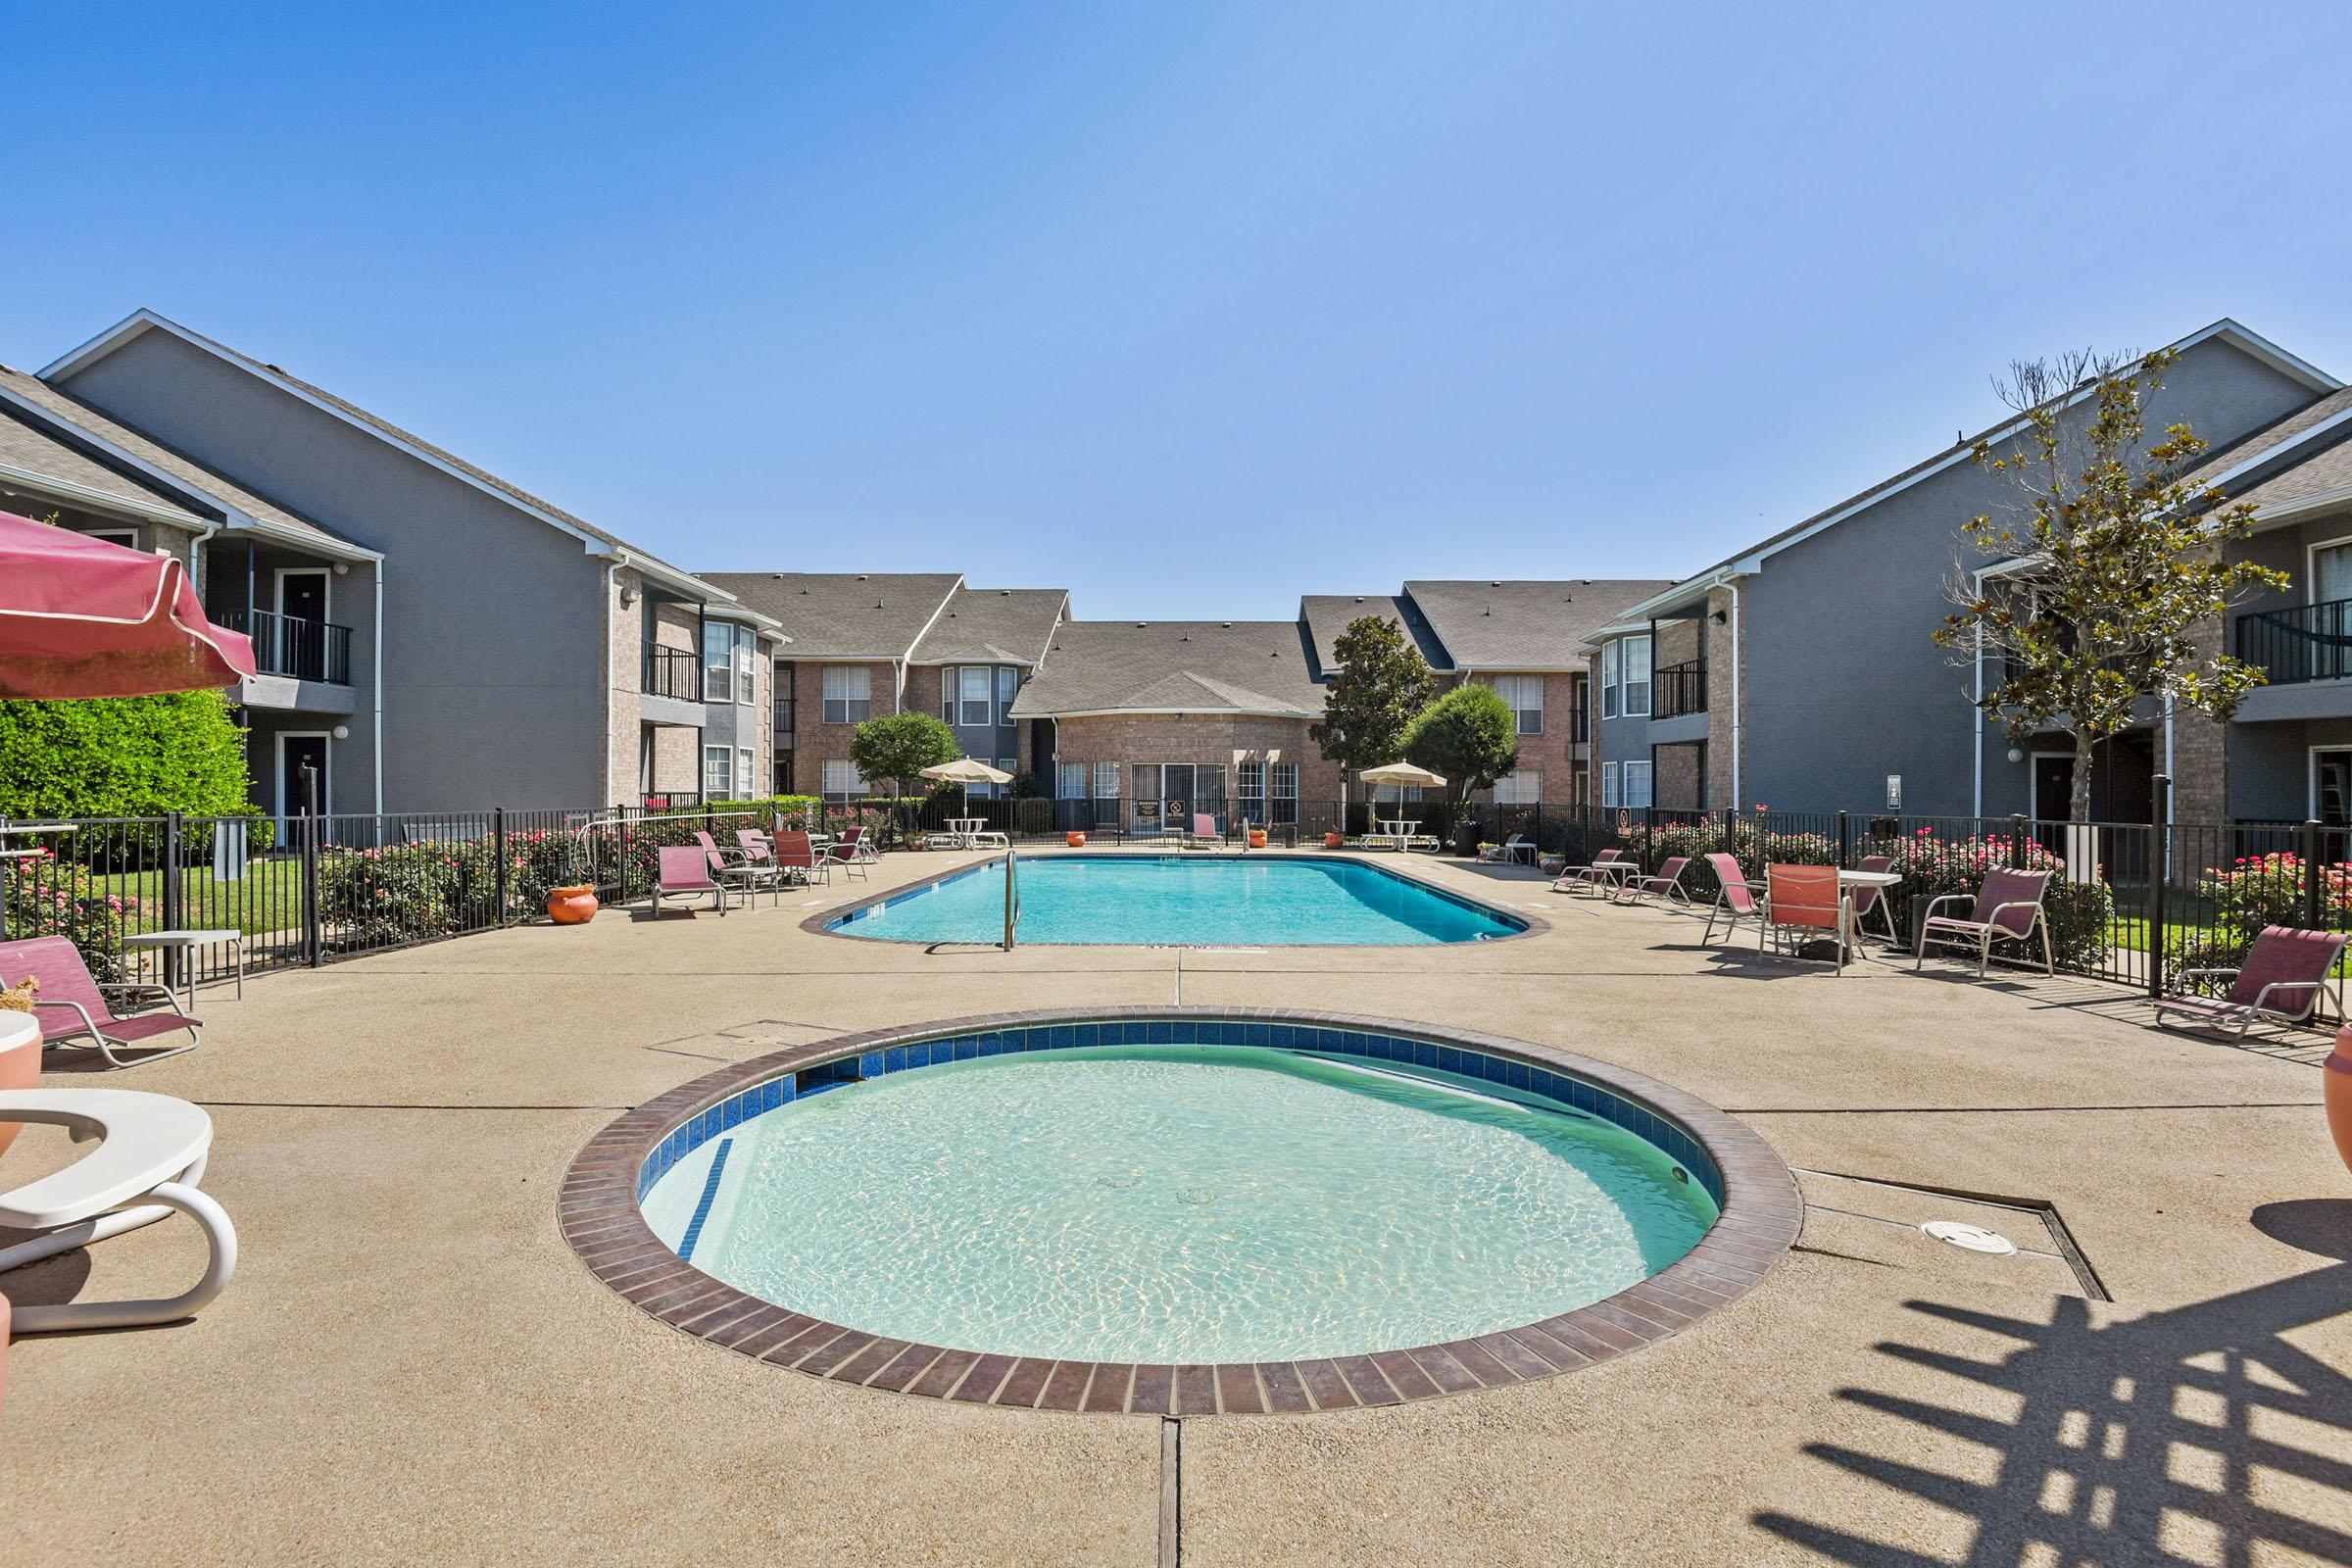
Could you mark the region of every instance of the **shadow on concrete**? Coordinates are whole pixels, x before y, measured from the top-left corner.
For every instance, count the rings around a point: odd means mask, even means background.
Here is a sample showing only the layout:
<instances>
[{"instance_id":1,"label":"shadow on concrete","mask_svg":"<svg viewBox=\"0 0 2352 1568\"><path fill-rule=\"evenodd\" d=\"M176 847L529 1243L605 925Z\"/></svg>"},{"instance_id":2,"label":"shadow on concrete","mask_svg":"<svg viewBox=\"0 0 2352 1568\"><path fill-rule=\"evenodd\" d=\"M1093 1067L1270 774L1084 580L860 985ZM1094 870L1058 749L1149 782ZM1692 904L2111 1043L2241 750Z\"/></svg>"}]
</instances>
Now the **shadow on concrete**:
<instances>
[{"instance_id":1,"label":"shadow on concrete","mask_svg":"<svg viewBox=\"0 0 2352 1568\"><path fill-rule=\"evenodd\" d=\"M1989 1360L1903 1343L1881 1343L1880 1355L2000 1393L2017 1413L2008 1419L1862 1386L1839 1391L1847 1405L1909 1423L1898 1437L1864 1448L1826 1441L1806 1446L1811 1457L1968 1520L1974 1535L1962 1564L2190 1562L2245 1565L2280 1548L2338 1563L2352 1559L2352 1378L2288 1341L2289 1334L2352 1309L2352 1200L2317 1200L2266 1204L2251 1219L2267 1236L2334 1260L2327 1267L2129 1322L2095 1326L2082 1299L2057 1298L2046 1320L2013 1318L1919 1299L1911 1310L1982 1333ZM1922 1565L1954 1561L1829 1522L1767 1509L1752 1516L1763 1529L1838 1562L1860 1565ZM1961 1439L1993 1455L1989 1480L1970 1479L1918 1463L1920 1440L1929 1433Z\"/></svg>"}]
</instances>

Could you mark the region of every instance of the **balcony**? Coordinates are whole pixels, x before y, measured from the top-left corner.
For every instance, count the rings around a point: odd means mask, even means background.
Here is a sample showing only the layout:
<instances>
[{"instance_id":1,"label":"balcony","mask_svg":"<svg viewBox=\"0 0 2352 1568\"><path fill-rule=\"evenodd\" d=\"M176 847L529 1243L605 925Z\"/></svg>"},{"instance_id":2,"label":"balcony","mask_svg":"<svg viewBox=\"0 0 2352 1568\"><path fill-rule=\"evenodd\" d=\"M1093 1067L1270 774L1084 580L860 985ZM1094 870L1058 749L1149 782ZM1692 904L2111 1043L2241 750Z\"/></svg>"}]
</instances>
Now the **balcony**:
<instances>
[{"instance_id":1,"label":"balcony","mask_svg":"<svg viewBox=\"0 0 2352 1568\"><path fill-rule=\"evenodd\" d=\"M227 629L244 633L251 641L260 674L345 686L351 685L351 627L258 610L235 610L220 613L219 623Z\"/></svg>"},{"instance_id":2,"label":"balcony","mask_svg":"<svg viewBox=\"0 0 2352 1568\"><path fill-rule=\"evenodd\" d=\"M1702 660L1659 667L1654 673L1652 718L1661 719L1707 711L1707 663Z\"/></svg>"},{"instance_id":3,"label":"balcony","mask_svg":"<svg viewBox=\"0 0 2352 1568\"><path fill-rule=\"evenodd\" d=\"M2352 676L2352 600L2336 600L2310 605L2242 614L2235 621L2234 657L2265 669L2270 685L2291 685Z\"/></svg>"},{"instance_id":4,"label":"balcony","mask_svg":"<svg viewBox=\"0 0 2352 1568\"><path fill-rule=\"evenodd\" d=\"M646 651L642 691L646 694L700 705L704 699L703 663L699 655L689 650L657 647Z\"/></svg>"}]
</instances>

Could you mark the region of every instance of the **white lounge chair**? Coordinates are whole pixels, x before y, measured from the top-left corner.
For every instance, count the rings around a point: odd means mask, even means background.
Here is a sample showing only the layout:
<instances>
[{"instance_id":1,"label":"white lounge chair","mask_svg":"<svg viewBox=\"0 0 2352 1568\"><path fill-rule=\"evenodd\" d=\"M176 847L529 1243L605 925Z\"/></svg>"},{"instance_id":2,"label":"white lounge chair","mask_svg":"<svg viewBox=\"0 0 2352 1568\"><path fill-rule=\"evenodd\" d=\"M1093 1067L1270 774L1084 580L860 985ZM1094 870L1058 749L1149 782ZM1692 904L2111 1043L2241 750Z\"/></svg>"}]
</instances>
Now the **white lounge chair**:
<instances>
[{"instance_id":1,"label":"white lounge chair","mask_svg":"<svg viewBox=\"0 0 2352 1568\"><path fill-rule=\"evenodd\" d=\"M100 1140L98 1148L63 1169L0 1196L0 1226L46 1233L0 1251L0 1273L125 1233L179 1212L193 1218L208 1240L210 1250L204 1273L195 1286L176 1297L150 1299L15 1305L12 1326L15 1334L138 1326L183 1319L211 1301L229 1281L235 1266L238 1241L221 1205L197 1188L207 1162L213 1127L205 1110L180 1099L129 1090L37 1090L0 1091L0 1120L63 1125L76 1141Z\"/></svg>"}]
</instances>

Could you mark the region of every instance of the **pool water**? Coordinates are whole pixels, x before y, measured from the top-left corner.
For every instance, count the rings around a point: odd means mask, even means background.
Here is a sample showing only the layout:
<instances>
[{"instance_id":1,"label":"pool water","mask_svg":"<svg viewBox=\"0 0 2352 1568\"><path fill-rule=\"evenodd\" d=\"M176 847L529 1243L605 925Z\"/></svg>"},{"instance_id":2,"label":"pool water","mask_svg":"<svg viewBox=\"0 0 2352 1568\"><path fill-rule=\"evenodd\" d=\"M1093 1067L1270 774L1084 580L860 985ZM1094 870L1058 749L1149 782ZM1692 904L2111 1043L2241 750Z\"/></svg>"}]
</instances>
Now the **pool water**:
<instances>
[{"instance_id":1,"label":"pool water","mask_svg":"<svg viewBox=\"0 0 2352 1568\"><path fill-rule=\"evenodd\" d=\"M1192 946L1412 945L1464 943L1518 934L1526 925L1516 918L1359 861L1252 855L1235 857L1051 856L1018 861L1019 941L1024 944L1152 944ZM924 943L999 943L1004 930L1005 868L1001 860L855 909L827 926L849 936Z\"/></svg>"},{"instance_id":2,"label":"pool water","mask_svg":"<svg viewBox=\"0 0 2352 1568\"><path fill-rule=\"evenodd\" d=\"M1663 1269L1698 1243L1718 1214L1713 1199L1656 1147L1612 1123L1500 1085L1414 1068L1253 1047L1128 1046L982 1057L899 1072L790 1102L711 1138L659 1179L642 1200L654 1231L703 1271L789 1308L872 1333L951 1348L1042 1357L1201 1362L1330 1356L1451 1341L1544 1319L1611 1295Z\"/></svg>"}]
</instances>

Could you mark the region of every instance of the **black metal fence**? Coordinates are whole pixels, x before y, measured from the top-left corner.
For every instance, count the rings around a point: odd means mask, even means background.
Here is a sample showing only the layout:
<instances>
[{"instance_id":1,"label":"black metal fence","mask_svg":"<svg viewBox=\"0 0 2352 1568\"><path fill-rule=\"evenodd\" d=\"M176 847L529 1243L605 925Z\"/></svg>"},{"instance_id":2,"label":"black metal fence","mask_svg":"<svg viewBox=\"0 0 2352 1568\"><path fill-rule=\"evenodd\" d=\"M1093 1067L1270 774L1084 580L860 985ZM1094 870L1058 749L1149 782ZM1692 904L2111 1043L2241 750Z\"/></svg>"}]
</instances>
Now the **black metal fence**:
<instances>
[{"instance_id":1,"label":"black metal fence","mask_svg":"<svg viewBox=\"0 0 2352 1568\"><path fill-rule=\"evenodd\" d=\"M171 980L217 978L233 965L224 942L157 947L138 940L165 931L239 932L249 970L313 964L542 918L551 888L586 883L613 903L649 893L661 849L705 835L729 848L742 830L864 828L887 847L920 846L958 818L1016 843L1173 847L1198 836L1293 850L1358 841L1377 821L1408 820L1420 849L1513 845L1522 858L1578 865L1612 848L1656 876L1681 859L1681 886L1702 906L1716 897L1723 865L1760 882L1771 864L1828 864L1896 873L1867 924L1910 942L1931 900L1972 894L1997 865L2050 871L2046 908L2060 969L2153 991L2180 982L2186 970L2231 966L2264 924L2352 932L2352 829L2306 823L2166 823L2162 779L2151 822L2127 823L1772 810L1737 813L1386 798L1374 803L1266 799L1158 803L1112 799L935 798L733 807L671 802L573 810L205 817L178 815L0 824L0 939L60 933L74 939L102 980L143 971Z\"/></svg>"}]
</instances>

